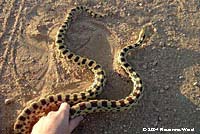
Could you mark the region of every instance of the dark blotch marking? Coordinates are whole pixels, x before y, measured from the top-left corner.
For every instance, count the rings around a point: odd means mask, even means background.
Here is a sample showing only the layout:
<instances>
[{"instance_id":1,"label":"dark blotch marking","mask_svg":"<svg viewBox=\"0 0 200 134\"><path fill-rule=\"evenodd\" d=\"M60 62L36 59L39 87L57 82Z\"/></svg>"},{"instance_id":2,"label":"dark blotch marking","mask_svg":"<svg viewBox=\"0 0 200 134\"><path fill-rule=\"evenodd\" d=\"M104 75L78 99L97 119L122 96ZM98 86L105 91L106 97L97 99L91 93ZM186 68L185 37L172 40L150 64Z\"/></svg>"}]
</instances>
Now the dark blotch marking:
<instances>
[{"instance_id":1,"label":"dark blotch marking","mask_svg":"<svg viewBox=\"0 0 200 134\"><path fill-rule=\"evenodd\" d=\"M68 26L66 25L62 25L63 28L66 28Z\"/></svg>"},{"instance_id":2,"label":"dark blotch marking","mask_svg":"<svg viewBox=\"0 0 200 134\"><path fill-rule=\"evenodd\" d=\"M101 89L99 85L96 89L97 91Z\"/></svg>"},{"instance_id":3,"label":"dark blotch marking","mask_svg":"<svg viewBox=\"0 0 200 134\"><path fill-rule=\"evenodd\" d=\"M97 75L104 75L104 71L99 71L101 72L97 72Z\"/></svg>"},{"instance_id":4,"label":"dark blotch marking","mask_svg":"<svg viewBox=\"0 0 200 134\"><path fill-rule=\"evenodd\" d=\"M72 58L74 54L69 54L68 57L70 60Z\"/></svg>"},{"instance_id":5,"label":"dark blotch marking","mask_svg":"<svg viewBox=\"0 0 200 134\"><path fill-rule=\"evenodd\" d=\"M82 61L82 64L85 64L87 60L87 59L84 58Z\"/></svg>"},{"instance_id":6,"label":"dark blotch marking","mask_svg":"<svg viewBox=\"0 0 200 134\"><path fill-rule=\"evenodd\" d=\"M96 88L99 86L95 85L92 87L96 89Z\"/></svg>"},{"instance_id":7,"label":"dark blotch marking","mask_svg":"<svg viewBox=\"0 0 200 134\"><path fill-rule=\"evenodd\" d=\"M101 67L99 64L95 66L94 69L95 70L100 69L98 68L102 68Z\"/></svg>"},{"instance_id":8,"label":"dark blotch marking","mask_svg":"<svg viewBox=\"0 0 200 134\"><path fill-rule=\"evenodd\" d=\"M90 66L92 66L94 63L94 61L91 61L87 64Z\"/></svg>"},{"instance_id":9,"label":"dark blotch marking","mask_svg":"<svg viewBox=\"0 0 200 134\"><path fill-rule=\"evenodd\" d=\"M78 57L77 55L74 60L76 62L80 59L79 55Z\"/></svg>"},{"instance_id":10,"label":"dark blotch marking","mask_svg":"<svg viewBox=\"0 0 200 134\"><path fill-rule=\"evenodd\" d=\"M121 58L119 59L123 62L125 62L125 58Z\"/></svg>"},{"instance_id":11,"label":"dark blotch marking","mask_svg":"<svg viewBox=\"0 0 200 134\"><path fill-rule=\"evenodd\" d=\"M87 110L92 110L92 107L88 107L90 108L87 108Z\"/></svg>"},{"instance_id":12,"label":"dark blotch marking","mask_svg":"<svg viewBox=\"0 0 200 134\"><path fill-rule=\"evenodd\" d=\"M98 81L102 83L103 81L103 79L101 78L97 78L97 82Z\"/></svg>"},{"instance_id":13,"label":"dark blotch marking","mask_svg":"<svg viewBox=\"0 0 200 134\"><path fill-rule=\"evenodd\" d=\"M59 94L57 97L58 101L62 101L62 95Z\"/></svg>"},{"instance_id":14,"label":"dark blotch marking","mask_svg":"<svg viewBox=\"0 0 200 134\"><path fill-rule=\"evenodd\" d=\"M65 53L69 52L66 48L62 53L63 54L67 54Z\"/></svg>"},{"instance_id":15,"label":"dark blotch marking","mask_svg":"<svg viewBox=\"0 0 200 134\"><path fill-rule=\"evenodd\" d=\"M89 93L91 97L92 96L94 95L94 92L91 92Z\"/></svg>"},{"instance_id":16,"label":"dark blotch marking","mask_svg":"<svg viewBox=\"0 0 200 134\"><path fill-rule=\"evenodd\" d=\"M116 106L117 108L116 102L114 101L111 102L111 107L115 108Z\"/></svg>"},{"instance_id":17,"label":"dark blotch marking","mask_svg":"<svg viewBox=\"0 0 200 134\"><path fill-rule=\"evenodd\" d=\"M31 114L31 110L27 109L26 108L25 112L28 116L29 115Z\"/></svg>"},{"instance_id":18,"label":"dark blotch marking","mask_svg":"<svg viewBox=\"0 0 200 134\"><path fill-rule=\"evenodd\" d=\"M56 36L61 37L62 37L62 34L59 34Z\"/></svg>"},{"instance_id":19,"label":"dark blotch marking","mask_svg":"<svg viewBox=\"0 0 200 134\"><path fill-rule=\"evenodd\" d=\"M60 45L58 49L62 49L65 48L64 45L61 45L61 47Z\"/></svg>"},{"instance_id":20,"label":"dark blotch marking","mask_svg":"<svg viewBox=\"0 0 200 134\"><path fill-rule=\"evenodd\" d=\"M22 125L20 124L18 124L14 127L17 129L23 128L22 127Z\"/></svg>"},{"instance_id":21,"label":"dark blotch marking","mask_svg":"<svg viewBox=\"0 0 200 134\"><path fill-rule=\"evenodd\" d=\"M67 20L68 18L68 21L71 21L69 22L73 21L72 16L68 16Z\"/></svg>"},{"instance_id":22,"label":"dark blotch marking","mask_svg":"<svg viewBox=\"0 0 200 134\"><path fill-rule=\"evenodd\" d=\"M136 87L135 91L136 90L142 91L141 90L143 89L140 87Z\"/></svg>"},{"instance_id":23,"label":"dark blotch marking","mask_svg":"<svg viewBox=\"0 0 200 134\"><path fill-rule=\"evenodd\" d=\"M127 48L123 48L123 51L126 52L129 50Z\"/></svg>"},{"instance_id":24,"label":"dark blotch marking","mask_svg":"<svg viewBox=\"0 0 200 134\"><path fill-rule=\"evenodd\" d=\"M89 93L93 92L91 91L93 90L88 90Z\"/></svg>"},{"instance_id":25,"label":"dark blotch marking","mask_svg":"<svg viewBox=\"0 0 200 134\"><path fill-rule=\"evenodd\" d=\"M102 105L103 107L107 107L107 101L102 101Z\"/></svg>"},{"instance_id":26,"label":"dark blotch marking","mask_svg":"<svg viewBox=\"0 0 200 134\"><path fill-rule=\"evenodd\" d=\"M68 21L63 22L67 25L68 25Z\"/></svg>"},{"instance_id":27,"label":"dark blotch marking","mask_svg":"<svg viewBox=\"0 0 200 134\"><path fill-rule=\"evenodd\" d=\"M76 7L79 11L80 7L79 6Z\"/></svg>"},{"instance_id":28,"label":"dark blotch marking","mask_svg":"<svg viewBox=\"0 0 200 134\"><path fill-rule=\"evenodd\" d=\"M81 95L82 99L86 99L85 93L81 93Z\"/></svg>"},{"instance_id":29,"label":"dark blotch marking","mask_svg":"<svg viewBox=\"0 0 200 134\"><path fill-rule=\"evenodd\" d=\"M33 103L32 106L35 110L36 109L39 107L36 103Z\"/></svg>"},{"instance_id":30,"label":"dark blotch marking","mask_svg":"<svg viewBox=\"0 0 200 134\"><path fill-rule=\"evenodd\" d=\"M122 52L121 51L120 56L125 56L125 54L126 53Z\"/></svg>"},{"instance_id":31,"label":"dark blotch marking","mask_svg":"<svg viewBox=\"0 0 200 134\"><path fill-rule=\"evenodd\" d=\"M76 94L73 95L73 100L76 101L78 100L78 95Z\"/></svg>"},{"instance_id":32,"label":"dark blotch marking","mask_svg":"<svg viewBox=\"0 0 200 134\"><path fill-rule=\"evenodd\" d=\"M99 15L95 13L94 16L95 18Z\"/></svg>"},{"instance_id":33,"label":"dark blotch marking","mask_svg":"<svg viewBox=\"0 0 200 134\"><path fill-rule=\"evenodd\" d=\"M86 107L85 103L80 103L79 106L80 106L80 110L84 110Z\"/></svg>"},{"instance_id":34,"label":"dark blotch marking","mask_svg":"<svg viewBox=\"0 0 200 134\"><path fill-rule=\"evenodd\" d=\"M71 12L75 12L77 10L75 8L71 10Z\"/></svg>"},{"instance_id":35,"label":"dark blotch marking","mask_svg":"<svg viewBox=\"0 0 200 134\"><path fill-rule=\"evenodd\" d=\"M41 99L40 101L42 105L45 105L46 104L46 100L45 99Z\"/></svg>"},{"instance_id":36,"label":"dark blotch marking","mask_svg":"<svg viewBox=\"0 0 200 134\"><path fill-rule=\"evenodd\" d=\"M128 49L133 49L135 47L131 46L128 46Z\"/></svg>"},{"instance_id":37,"label":"dark blotch marking","mask_svg":"<svg viewBox=\"0 0 200 134\"><path fill-rule=\"evenodd\" d=\"M70 95L66 95L65 97L65 101L68 102L70 99Z\"/></svg>"},{"instance_id":38,"label":"dark blotch marking","mask_svg":"<svg viewBox=\"0 0 200 134\"><path fill-rule=\"evenodd\" d=\"M54 102L54 97L53 96L49 96L49 100L50 102Z\"/></svg>"},{"instance_id":39,"label":"dark blotch marking","mask_svg":"<svg viewBox=\"0 0 200 134\"><path fill-rule=\"evenodd\" d=\"M91 104L92 107L97 107L97 101L92 101Z\"/></svg>"},{"instance_id":40,"label":"dark blotch marking","mask_svg":"<svg viewBox=\"0 0 200 134\"><path fill-rule=\"evenodd\" d=\"M139 74L137 73L136 72L136 76L140 78Z\"/></svg>"},{"instance_id":41,"label":"dark blotch marking","mask_svg":"<svg viewBox=\"0 0 200 134\"><path fill-rule=\"evenodd\" d=\"M131 67L129 70L130 73L132 73L136 71Z\"/></svg>"},{"instance_id":42,"label":"dark blotch marking","mask_svg":"<svg viewBox=\"0 0 200 134\"><path fill-rule=\"evenodd\" d=\"M142 84L142 80L140 78L139 82Z\"/></svg>"},{"instance_id":43,"label":"dark blotch marking","mask_svg":"<svg viewBox=\"0 0 200 134\"><path fill-rule=\"evenodd\" d=\"M63 33L65 31L62 29L60 29L59 32Z\"/></svg>"},{"instance_id":44,"label":"dark blotch marking","mask_svg":"<svg viewBox=\"0 0 200 134\"><path fill-rule=\"evenodd\" d=\"M137 100L139 98L140 94L138 94L135 92L134 91L133 96L136 96Z\"/></svg>"},{"instance_id":45,"label":"dark blotch marking","mask_svg":"<svg viewBox=\"0 0 200 134\"><path fill-rule=\"evenodd\" d=\"M129 101L129 105L130 104L134 103L134 99L133 101L132 97L128 97L127 100Z\"/></svg>"},{"instance_id":46,"label":"dark blotch marking","mask_svg":"<svg viewBox=\"0 0 200 134\"><path fill-rule=\"evenodd\" d=\"M55 41L58 43L62 43L64 41L60 40Z\"/></svg>"},{"instance_id":47,"label":"dark blotch marking","mask_svg":"<svg viewBox=\"0 0 200 134\"><path fill-rule=\"evenodd\" d=\"M24 121L27 119L23 116L21 116L20 115L19 120Z\"/></svg>"},{"instance_id":48,"label":"dark blotch marking","mask_svg":"<svg viewBox=\"0 0 200 134\"><path fill-rule=\"evenodd\" d=\"M124 101L125 100L120 100L119 103L120 101L120 106L124 107L126 105Z\"/></svg>"},{"instance_id":49,"label":"dark blotch marking","mask_svg":"<svg viewBox=\"0 0 200 134\"><path fill-rule=\"evenodd\" d=\"M129 67L130 65L127 63L123 64L125 67Z\"/></svg>"}]
</instances>

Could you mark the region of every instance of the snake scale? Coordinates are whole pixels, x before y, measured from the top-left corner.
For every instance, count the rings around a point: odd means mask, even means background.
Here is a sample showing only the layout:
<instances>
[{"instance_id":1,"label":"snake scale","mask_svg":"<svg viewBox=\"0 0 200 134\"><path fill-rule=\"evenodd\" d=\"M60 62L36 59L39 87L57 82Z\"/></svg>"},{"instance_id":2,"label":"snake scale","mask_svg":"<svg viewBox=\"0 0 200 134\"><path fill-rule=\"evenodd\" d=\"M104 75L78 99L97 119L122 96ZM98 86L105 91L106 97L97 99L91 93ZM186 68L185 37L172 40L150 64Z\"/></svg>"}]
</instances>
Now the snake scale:
<instances>
[{"instance_id":1,"label":"snake scale","mask_svg":"<svg viewBox=\"0 0 200 134\"><path fill-rule=\"evenodd\" d=\"M82 6L78 6L72 9L67 15L66 19L59 29L57 33L56 40L56 45L60 53L65 60L73 63L79 66L85 67L89 69L93 72L95 77L92 85L85 90L78 93L66 94L61 93L41 98L38 100L31 103L30 105L26 106L24 110L18 116L14 125L14 134L30 134L33 126L41 117L47 114L51 111L57 110L62 102L66 102L71 105L70 112L70 117L71 119L81 115L85 115L89 113L101 112L105 112L107 111L112 112L123 111L129 109L138 102L142 95L143 88L142 86L142 82L139 76L128 62L126 58L127 54L129 51L138 47L143 43L146 36L146 26L144 26L140 32L136 43L123 47L120 52L118 57L118 61L120 65L125 71L131 79L133 85L132 92L126 97L122 99L118 100L104 100L106 99L98 100L89 100L94 98L101 93L106 81L106 76L105 72L100 64L95 61L81 56L76 54L67 48L66 41L65 43L64 37L70 26L75 19L75 17L83 13L89 14L91 16L95 18L104 18L106 15L97 14L91 10L86 7Z\"/></svg>"}]
</instances>

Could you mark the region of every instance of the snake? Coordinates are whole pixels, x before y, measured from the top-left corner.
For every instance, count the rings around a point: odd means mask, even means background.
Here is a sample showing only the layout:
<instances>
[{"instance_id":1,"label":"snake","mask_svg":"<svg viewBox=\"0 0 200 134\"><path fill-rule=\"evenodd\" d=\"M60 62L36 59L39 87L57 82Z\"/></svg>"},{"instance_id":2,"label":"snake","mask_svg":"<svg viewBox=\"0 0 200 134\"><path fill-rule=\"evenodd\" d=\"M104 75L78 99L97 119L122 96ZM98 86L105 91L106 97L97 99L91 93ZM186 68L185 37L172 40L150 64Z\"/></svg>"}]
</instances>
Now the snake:
<instances>
[{"instance_id":1,"label":"snake","mask_svg":"<svg viewBox=\"0 0 200 134\"><path fill-rule=\"evenodd\" d=\"M73 52L67 47L67 43L64 38L72 23L76 20L77 16L81 15L81 14L85 13L94 18L105 18L108 14L103 14L97 13L84 6L78 6L71 9L66 18L64 22L60 27L57 33L55 43L58 51L64 60L68 62L71 62L76 65L87 68L93 72L94 76L94 80L92 84L86 89L80 92L76 93L59 93L46 96L41 98L34 101L23 109L21 113L18 116L14 124L14 134L30 134L35 123L43 116L47 115L51 111L55 111L59 109L61 103L66 102L70 105L70 120L78 116L85 115L90 113L103 112L115 112L127 110L131 108L138 103L138 100L142 97L143 93L143 86L142 81L139 75L127 60L127 55L129 51L139 47L144 41L147 36L147 26L144 26L139 33L137 41L133 44L127 45L121 49L117 58L119 64L128 75L130 78L133 84L132 90L131 90L130 94L122 99L116 100L98 99L100 100L94 99L102 93L104 85L106 84L106 75L105 71L101 65L94 60L78 55Z\"/></svg>"}]
</instances>

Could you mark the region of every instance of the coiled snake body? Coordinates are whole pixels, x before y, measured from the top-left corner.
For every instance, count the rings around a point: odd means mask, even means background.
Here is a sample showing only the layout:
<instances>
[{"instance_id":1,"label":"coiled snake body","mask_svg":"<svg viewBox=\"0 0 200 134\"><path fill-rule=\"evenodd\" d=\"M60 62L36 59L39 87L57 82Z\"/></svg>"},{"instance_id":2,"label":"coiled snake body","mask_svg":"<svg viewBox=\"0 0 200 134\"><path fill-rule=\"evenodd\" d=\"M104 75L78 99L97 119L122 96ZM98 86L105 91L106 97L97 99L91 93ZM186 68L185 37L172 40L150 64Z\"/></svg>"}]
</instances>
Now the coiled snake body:
<instances>
[{"instance_id":1,"label":"coiled snake body","mask_svg":"<svg viewBox=\"0 0 200 134\"><path fill-rule=\"evenodd\" d=\"M57 110L62 102L66 102L71 105L70 112L70 119L81 115L85 115L89 113L111 111L109 112L114 112L126 110L130 108L135 105L141 96L143 90L142 86L142 82L138 74L134 70L131 65L127 62L126 57L127 53L131 50L135 48L140 46L143 42L145 38L146 31L146 27L143 27L139 34L138 39L135 44L129 45L122 48L119 54L118 59L119 63L129 76L133 84L132 92L126 97L122 99L118 100L88 100L94 98L102 92L102 89L105 84L106 80L106 76L105 72L100 64L96 63L96 61L80 56L74 53L68 49L65 43L64 36L70 26L74 20L74 16L80 15L83 11L95 18L102 18L106 16L98 14L83 6L79 6L71 10L62 26L60 28L57 34L56 43L57 47L61 54L66 60L74 63L80 66L84 66L91 70L94 73L95 77L93 84L89 88L84 91L78 93L66 94L62 94L62 93L54 95L50 95L33 102L23 110L17 118L14 126L14 130L15 134L30 134L33 126L39 119L41 117L45 115L50 111Z\"/></svg>"}]
</instances>

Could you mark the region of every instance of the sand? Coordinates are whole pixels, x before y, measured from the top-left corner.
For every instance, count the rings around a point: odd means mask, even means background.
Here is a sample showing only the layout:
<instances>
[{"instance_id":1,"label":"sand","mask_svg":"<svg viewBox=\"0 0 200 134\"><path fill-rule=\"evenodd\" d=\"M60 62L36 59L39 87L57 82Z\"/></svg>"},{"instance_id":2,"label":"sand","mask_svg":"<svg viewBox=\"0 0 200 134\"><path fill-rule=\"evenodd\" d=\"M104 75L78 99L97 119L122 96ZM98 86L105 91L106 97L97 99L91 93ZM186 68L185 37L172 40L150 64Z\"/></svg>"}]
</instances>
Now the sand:
<instances>
[{"instance_id":1,"label":"sand","mask_svg":"<svg viewBox=\"0 0 200 134\"><path fill-rule=\"evenodd\" d=\"M168 0L164 2L160 2L157 0L121 0L101 1L85 0L69 1L61 0L57 1L51 0L42 1L24 0L9 0L11 1L2 0L0 3L0 105L0 134L12 134L13 124L17 116L30 100L43 96L60 92L77 92L86 89L93 81L93 74L88 70L62 61L57 52L55 46L55 36L59 26L62 24L66 15L69 10L77 5L85 5L98 12L105 13L112 13L113 15L102 20L96 20L87 16L80 17L71 27L66 35L67 45L75 52L81 55L94 59L103 66L108 76L108 80L103 93L97 98L118 99L127 95L131 89L132 84L127 76L124 72L116 63L117 54L122 47L135 41L135 37L143 25L150 22L154 22L157 32L146 45L143 49L136 50L130 53L128 60L140 75L143 81L145 89L144 95L137 106L128 111L115 113L100 113L88 115L75 130L74 134L142 134L151 132L143 132L143 128L164 128L168 129L173 128L194 128L195 132L189 132L197 134L200 133L200 48L200 2L196 0L187 1L185 0ZM168 134L179 133L177 132L165 132ZM159 130L153 133L161 133Z\"/></svg>"}]
</instances>

